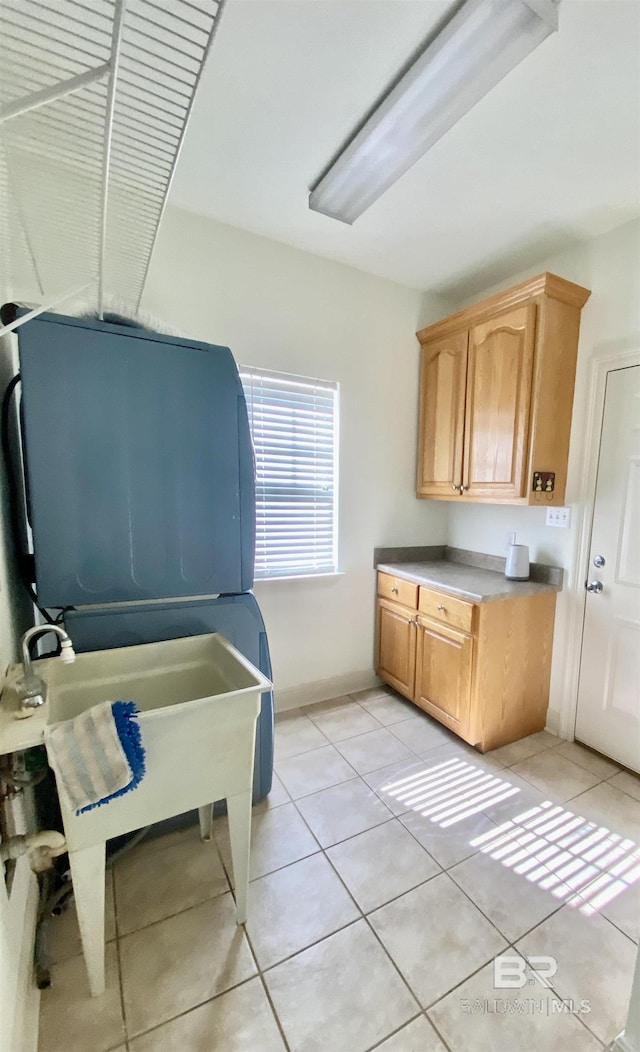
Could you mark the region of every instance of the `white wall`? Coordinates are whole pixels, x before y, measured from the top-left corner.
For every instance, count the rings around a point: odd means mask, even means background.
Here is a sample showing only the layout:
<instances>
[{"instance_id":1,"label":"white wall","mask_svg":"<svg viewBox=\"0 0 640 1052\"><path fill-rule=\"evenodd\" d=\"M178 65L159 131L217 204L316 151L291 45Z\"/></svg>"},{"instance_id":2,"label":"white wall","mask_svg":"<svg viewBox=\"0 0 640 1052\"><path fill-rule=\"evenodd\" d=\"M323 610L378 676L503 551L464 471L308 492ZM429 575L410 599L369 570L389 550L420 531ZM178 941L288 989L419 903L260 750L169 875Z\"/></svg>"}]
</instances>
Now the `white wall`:
<instances>
[{"instance_id":1,"label":"white wall","mask_svg":"<svg viewBox=\"0 0 640 1052\"><path fill-rule=\"evenodd\" d=\"M445 543L447 507L415 500L415 459L417 416L418 348L415 336L421 309L433 320L442 315L442 302L424 300L419 292L251 234L170 208L163 223L141 307L194 338L230 345L237 363L339 381L341 402L339 560L344 577L258 583L255 589L267 626L280 704L307 700L366 684L373 665L374 594L373 547L381 545ZM316 689L310 686L331 677L336 681Z\"/></svg>"},{"instance_id":2,"label":"white wall","mask_svg":"<svg viewBox=\"0 0 640 1052\"><path fill-rule=\"evenodd\" d=\"M510 532L517 529L519 542L529 544L532 560L563 566L570 573L577 553L579 519L584 496L580 491L583 454L586 434L589 385L594 354L608 348L611 354L640 349L640 297L637 292L640 270L640 221L634 221L589 242L541 260L538 265L473 297L474 301L544 270L550 271L591 289L592 293L582 313L571 436L568 482L566 501L573 511L571 528L563 529L545 526L545 509L483 505L459 505L449 502L449 543L455 546L504 556ZM549 726L556 726L563 699L563 665L566 658L565 644L568 612L568 595L559 595L556 618ZM468 301L449 302L450 310L458 310ZM586 574L586 567L578 567L578 574ZM432 305L428 302L424 311L429 314ZM569 587L573 581L569 574L566 583Z\"/></svg>"}]
</instances>

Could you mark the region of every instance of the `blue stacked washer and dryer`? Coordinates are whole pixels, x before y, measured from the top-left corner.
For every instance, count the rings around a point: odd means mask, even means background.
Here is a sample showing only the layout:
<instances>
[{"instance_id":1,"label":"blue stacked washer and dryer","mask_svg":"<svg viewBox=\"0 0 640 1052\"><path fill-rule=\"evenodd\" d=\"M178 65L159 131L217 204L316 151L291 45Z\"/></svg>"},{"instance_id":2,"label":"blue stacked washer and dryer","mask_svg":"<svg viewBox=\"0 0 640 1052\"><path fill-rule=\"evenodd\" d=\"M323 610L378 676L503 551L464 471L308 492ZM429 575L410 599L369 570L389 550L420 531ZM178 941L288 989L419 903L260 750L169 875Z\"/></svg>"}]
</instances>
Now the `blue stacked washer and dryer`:
<instances>
[{"instance_id":1,"label":"blue stacked washer and dryer","mask_svg":"<svg viewBox=\"0 0 640 1052\"><path fill-rule=\"evenodd\" d=\"M127 324L43 314L19 327L26 504L33 540L38 605L65 609L64 622L78 652L143 643L219 631L267 676L272 677L269 650L263 618L253 592L255 529L255 484L253 451L243 390L235 361L228 348L160 334ZM257 726L253 801L263 798L271 789L273 756L273 695L265 691Z\"/></svg>"}]
</instances>

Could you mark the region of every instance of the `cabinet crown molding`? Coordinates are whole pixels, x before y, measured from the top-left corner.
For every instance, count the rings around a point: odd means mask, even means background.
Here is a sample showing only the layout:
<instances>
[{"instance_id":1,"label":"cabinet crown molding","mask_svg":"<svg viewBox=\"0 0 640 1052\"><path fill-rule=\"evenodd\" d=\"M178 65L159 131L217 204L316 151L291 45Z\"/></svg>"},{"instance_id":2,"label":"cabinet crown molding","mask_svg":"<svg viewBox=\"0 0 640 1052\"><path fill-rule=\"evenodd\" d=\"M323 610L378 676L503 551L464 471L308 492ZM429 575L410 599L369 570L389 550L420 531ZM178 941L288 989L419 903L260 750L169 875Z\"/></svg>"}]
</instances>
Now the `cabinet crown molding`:
<instances>
[{"instance_id":1,"label":"cabinet crown molding","mask_svg":"<svg viewBox=\"0 0 640 1052\"><path fill-rule=\"evenodd\" d=\"M443 336L494 315L501 310L507 310L542 295L579 308L583 307L592 291L549 272L544 272L536 276L480 301L476 302L449 316L418 331L416 335L421 344Z\"/></svg>"}]
</instances>

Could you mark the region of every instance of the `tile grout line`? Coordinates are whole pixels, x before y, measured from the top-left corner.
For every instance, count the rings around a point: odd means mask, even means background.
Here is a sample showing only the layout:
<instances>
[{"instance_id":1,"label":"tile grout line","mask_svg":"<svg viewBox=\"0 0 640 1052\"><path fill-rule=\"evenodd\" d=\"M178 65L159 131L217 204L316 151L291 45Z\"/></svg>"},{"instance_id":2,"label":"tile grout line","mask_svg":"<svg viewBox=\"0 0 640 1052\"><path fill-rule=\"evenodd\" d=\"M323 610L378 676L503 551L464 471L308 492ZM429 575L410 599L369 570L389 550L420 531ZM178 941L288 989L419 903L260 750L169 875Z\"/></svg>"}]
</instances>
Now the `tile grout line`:
<instances>
[{"instance_id":1,"label":"tile grout line","mask_svg":"<svg viewBox=\"0 0 640 1052\"><path fill-rule=\"evenodd\" d=\"M473 901L470 896L463 887L461 887L449 871L454 868L462 862L473 856L478 853L477 851L473 852L469 855L464 857L465 859L458 860L449 867L445 867L440 864L428 851L413 834L402 822L401 824L414 839L419 846L424 850L430 859L439 867L440 871L445 873L451 877L455 884L462 893L468 898L471 903L482 915L503 938L507 938L504 934L491 919L487 916L479 905ZM353 839L358 836L362 833L368 831L368 829L362 830L348 837L346 837L342 840L330 845L326 848L320 845L320 849L322 853L326 855L327 859L338 876L343 884L342 878L333 865L332 861L326 853L328 849L334 847L347 842L348 840ZM399 898L406 894L410 891L414 890L419 887L426 883L434 877L441 874L433 874L433 876L424 881L419 882L418 884L411 888L407 889L391 899L387 900L383 903L371 910L370 913L375 912L375 910L380 909L392 902L396 901ZM564 902L557 907L558 908L553 910L544 918L530 929L518 936L518 939L524 938L526 934L528 934L536 928L540 924L551 917L567 904ZM391 818L379 823L375 826L369 827L370 829L377 828L382 825L387 824L393 819L397 819L399 820L401 816L393 814L394 813L390 812ZM384 802L378 795L374 789L365 782L363 775L357 775L360 779L367 787L373 791L380 801L384 804ZM547 752L558 747L558 745L554 745L550 746L546 746L537 753L532 755L539 755L540 752L547 751ZM298 808L296 806L296 809L307 826L309 830L314 837L314 839L317 839L313 833L313 831L304 818L304 817ZM401 761L394 761L393 763L385 766L386 767L394 766L398 762L403 762ZM280 869L287 868L288 865L292 865L296 863L295 862L291 863L288 863L287 866L281 867L279 867ZM624 932L620 932L628 938L631 938ZM297 799L305 799L309 797L300 797ZM411 809L407 812L404 812L404 814L411 813ZM375 770L383 770L386 768L378 768ZM375 771L371 772L365 772L372 775ZM317 793L322 792L326 790L318 790ZM367 914L363 912L363 916L366 918ZM357 902L356 903L356 904L360 910L361 908ZM336 783L336 785L342 784L346 783ZM489 816L485 816L490 818L490 820L494 821ZM329 786L328 788L332 788L335 786ZM295 799L292 803L296 804ZM265 874L262 876L266 876L270 874ZM557 805L562 807L562 804ZM348 892L349 890L347 887L346 889ZM616 924L612 926L617 927ZM313 943L309 945L316 945ZM289 956L296 956L293 954ZM310 795L316 795L314 794L307 794ZM516 761L517 763L522 761ZM603 782L606 779L602 779ZM300 859L295 861L301 861ZM270 872L276 872L276 870ZM635 940L629 940L633 942ZM534 788L538 788L534 786Z\"/></svg>"},{"instance_id":2,"label":"tile grout line","mask_svg":"<svg viewBox=\"0 0 640 1052\"><path fill-rule=\"evenodd\" d=\"M260 967L252 945L250 943L252 953L256 962L261 980L266 990L268 991L268 984L265 977L265 973L273 970L289 960L327 940L342 931L357 924L362 920L366 922L370 931L374 930L367 921L367 918L359 904L335 867L326 852L326 849L320 845L320 851L313 854L321 853L335 874L347 893L359 915L356 919L346 924L296 951L296 952L276 962L268 968L263 970ZM416 996L383 944L381 944L383 951L390 961L394 969L399 975L401 980L410 992L416 1001L418 1007L422 1010L420 1003ZM284 1030L277 1012L271 998L270 994L268 994L270 1004L279 1028L282 1032L283 1039L284 1037ZM313 831L307 822L304 816L297 806L296 801L292 801L300 817L314 839L317 840ZM390 812L390 818L386 821L392 821L395 817ZM245 935L249 941L249 936L245 926ZM376 938L380 942L376 933L372 932ZM382 1040L386 1040L390 1035L386 1035ZM407 1020L402 1026L406 1025L411 1020ZM294 865L297 863L293 862L287 865ZM288 1042L285 1047L289 1048ZM359 779L365 784L363 779ZM388 822L383 822L382 826ZM418 1018L418 1014L416 1016L412 1018Z\"/></svg>"},{"instance_id":3,"label":"tile grout line","mask_svg":"<svg viewBox=\"0 0 640 1052\"><path fill-rule=\"evenodd\" d=\"M374 1052L382 1046L385 1042L401 1033L403 1029L422 1017L424 1014L423 1010L397 1028L391 1033L387 1035L373 1045L372 1046L368 1046L365 1052Z\"/></svg>"},{"instance_id":4,"label":"tile grout line","mask_svg":"<svg viewBox=\"0 0 640 1052\"><path fill-rule=\"evenodd\" d=\"M246 921L241 926L257 971L259 980L275 1021L278 1030L282 1039L286 1052L291 1052L289 1043L286 1037L285 1031L280 1019L264 976L264 971L261 967L248 930Z\"/></svg>"},{"instance_id":5,"label":"tile grout line","mask_svg":"<svg viewBox=\"0 0 640 1052\"><path fill-rule=\"evenodd\" d=\"M289 802L294 803L298 800L306 799L316 794L343 784L353 781L361 776L354 770L352 775L337 782L326 785L321 788L317 788L308 793L295 797L291 797ZM282 776L277 772L280 779L282 780ZM308 755L303 753L300 756Z\"/></svg>"},{"instance_id":6,"label":"tile grout line","mask_svg":"<svg viewBox=\"0 0 640 1052\"><path fill-rule=\"evenodd\" d=\"M155 924L159 924L173 917L189 911L203 904L202 902L195 904L177 912L143 927L132 932L125 933L121 936L119 930L117 899L115 893L115 870L113 870L114 890L114 909L116 925L116 940L121 1004L121 1008L125 1033L125 1042L128 1050L129 1040L134 1040L176 1018L202 1005L196 1005L182 1013L163 1021L156 1027L151 1027L130 1039L124 996L124 985L121 950L120 944L121 940L135 934L138 931L146 930ZM229 885L229 881L217 843L214 842L212 846L214 846L217 853L227 880L227 884ZM213 896L203 901L206 902L225 894L232 890L228 887L226 891ZM200 1004L209 1003L206 1001Z\"/></svg>"},{"instance_id":7,"label":"tile grout line","mask_svg":"<svg viewBox=\"0 0 640 1052\"><path fill-rule=\"evenodd\" d=\"M259 876L250 881L250 884L256 882L297 864L319 854L323 855L352 901L360 916L340 926L334 930L280 959L263 969L259 963L247 930L246 925L242 925L245 935L250 943L252 954L254 958L258 972L261 977L287 961L326 940L332 936L365 918L361 908L346 885L326 854L325 849L319 844L319 850ZM301 819L317 843L316 838L302 814L296 809ZM235 889L231 889L232 894L235 902Z\"/></svg>"},{"instance_id":8,"label":"tile grout line","mask_svg":"<svg viewBox=\"0 0 640 1052\"><path fill-rule=\"evenodd\" d=\"M437 859L428 850L421 842L412 830L402 822L402 818L415 812L405 812L401 815L396 816L406 830L427 853L440 868L441 871L448 874L451 869L479 853L479 849L471 849L470 854L458 859L446 867ZM483 812L478 812L482 817L486 817Z\"/></svg>"},{"instance_id":9,"label":"tile grout line","mask_svg":"<svg viewBox=\"0 0 640 1052\"><path fill-rule=\"evenodd\" d=\"M435 1031L442 1042L447 1052L453 1052L453 1051L449 1043L445 1040L444 1036L434 1020L429 1016L427 1011L428 1010L424 1009L423 1014Z\"/></svg>"},{"instance_id":10,"label":"tile grout line","mask_svg":"<svg viewBox=\"0 0 640 1052\"><path fill-rule=\"evenodd\" d=\"M311 725L324 737L327 744L331 744L331 742L321 729L314 722L308 714L304 713L304 709L300 709L300 713L297 717L298 719L302 715L304 715ZM284 721L279 721L276 714L274 721L274 759L273 757L274 768L277 761L275 754L276 751L275 746L275 732L279 722L286 722ZM314 751L317 748L323 748L327 746L321 745L323 746L315 746L311 749L306 750L302 750L302 752ZM291 756L284 757L280 759L289 759L296 755L302 755L302 753L298 753Z\"/></svg>"},{"instance_id":11,"label":"tile grout line","mask_svg":"<svg viewBox=\"0 0 640 1052\"><path fill-rule=\"evenodd\" d=\"M191 1006L160 1022L153 1025L145 1030L138 1032L132 1037L127 1038L129 1043L149 1034L161 1029L162 1027L199 1009L221 998L227 994L240 988L259 978L259 973L257 973L241 980L229 987L214 994L210 997ZM112 1046L116 1048L120 1046Z\"/></svg>"},{"instance_id":12,"label":"tile grout line","mask_svg":"<svg viewBox=\"0 0 640 1052\"><path fill-rule=\"evenodd\" d=\"M403 759L408 763L413 762L414 758L418 760L424 760L426 757L416 752L401 739L396 736L391 728L396 725L387 725L381 724L379 720L354 698L350 698L352 702L359 705L373 719L380 724L380 729L388 730L392 735L397 740L411 752L414 753L414 756L403 758L396 760L377 768L370 772L361 773L354 769L354 777L338 783L318 789L299 798L284 801L270 810L276 810L285 803L289 802L293 803L297 813L312 837L314 842L319 844L318 850L310 853L310 854L294 860L266 873L255 879L257 880L262 879L282 870L287 868L315 855L320 853L324 855L331 868L332 872L336 875L359 914L357 918L329 933L321 938L314 941L307 946L303 947L287 957L277 961L267 969L263 970L259 966L255 952L248 933L243 925L244 934L247 941L254 964L257 970L257 976L260 977L261 983L277 1024L286 1047L289 1047L277 1013L271 999L265 979L264 972L269 972L281 964L331 937L341 931L345 930L349 927L356 924L362 919L366 920L369 930L372 932L404 984L420 1006L420 1000L417 998L408 982L393 959L375 930L369 920L370 915L414 890L422 886L432 880L434 876L438 876L444 874L449 875L455 885L465 896L492 927L499 933L502 938L506 938L500 930L476 903L472 900L470 895L459 885L449 871L454 868L467 859L478 853L477 851L473 852L470 856L465 856L465 859L458 860L448 867L444 867L430 853L418 839L411 830L407 828L401 820L403 816L394 814L388 807L389 817L364 830L360 830L343 839L325 847L319 843L315 835L298 806L298 801L303 800L337 786L353 781L358 778L366 788L372 792L383 806L387 807L386 803L378 794L365 780L364 774L373 774L380 770L390 767L403 762ZM365 913L340 875L328 854L330 849L357 837L373 829L379 828L384 825L388 824L397 818L399 825L409 833L419 846L438 868L439 872L434 874L425 880L420 882L412 888L407 889L392 898L377 906ZM115 872L112 868L111 875L112 889L114 901L115 927L115 933L116 951L118 971L119 989L121 1011L125 1035L125 1042L128 1048L129 1040L124 1003L124 994L121 955L121 940L129 935L133 935L137 931L141 931L156 924L160 923L189 910L193 909L201 905L205 902L210 901L220 897L230 891L235 901L235 892L230 888L231 883L228 870L223 858L217 838L213 845L220 861L221 865L229 886L225 891L214 894L199 902L185 908L185 910L178 910L177 913L171 914L167 917L160 918L149 925L145 925L141 928L125 934L120 932L120 925L118 917L118 909L116 892L115 887ZM444 994L427 1009L421 1009L420 1013L404 1023L393 1034L397 1033L411 1022L418 1018L421 1014L425 1015L440 1037L442 1037L428 1015L428 1011L465 982L476 974L486 966L488 962L484 962L480 967L466 977ZM608 783L620 773L619 770L604 777L599 777L592 771L571 760L567 760L599 780L594 785L582 790L574 796L565 801L560 802L558 806L564 807L569 803L577 799L586 792L603 784ZM507 940L509 947L512 947L516 952L521 953L516 948L515 943L525 938L553 917L563 909L567 908L567 902L561 902L558 907L532 927L520 935L512 942ZM176 1016L172 1017L174 1019L187 1014L196 1008L208 1003L241 986L253 980L256 976L255 975L241 981L228 989L216 994L197 1005L191 1007L184 1012L180 1013ZM339 743L333 742L313 720L310 716L307 716L311 724L316 727L330 745L342 756L339 747ZM551 746L544 746L541 750L524 759L531 759L537 755L554 750L561 747L565 742L560 740ZM541 790L538 786L528 780L525 775L520 775L518 771L513 771L513 774L523 778L524 781L529 783L537 792L547 792L546 789ZM617 926L613 921L609 921L613 928L617 930L635 945L635 941ZM286 759L291 759L302 756L316 750L313 749L309 750L304 750L300 753L294 753L292 757L286 757ZM162 1026L172 1020L164 1020L150 1029L142 1032L146 1034ZM601 1045L602 1042L584 1022L583 1024L587 1030ZM621 789L617 791L623 792L628 798L637 802L635 797ZM381 1042L371 1048L377 1048L377 1047L393 1035L387 1035ZM355 737L361 736L359 734L339 740L342 742L350 740ZM517 760L510 766L515 767L524 760ZM404 722L408 719L415 717L408 716L404 721L399 719L398 724ZM343 758L348 765L352 766L344 755ZM509 767L505 765L504 771L510 771ZM411 809L407 812L404 812L403 815L411 813ZM488 817L492 821L496 822L489 814ZM363 732L366 733L377 733L377 731ZM109 1046L113 1048L119 1047L119 1045ZM381 697L384 697L384 692L381 692ZM585 821L591 821L591 820L585 817ZM327 746L321 746L318 748L324 748ZM435 750L440 746L434 746ZM136 1038L143 1034L137 1034ZM288 792L285 785L285 792ZM164 850L164 847L157 850ZM603 919L608 920L604 915ZM612 788L618 788L616 785ZM72 955L73 958L78 955ZM267 811L261 813L268 813Z\"/></svg>"},{"instance_id":13,"label":"tile grout line","mask_svg":"<svg viewBox=\"0 0 640 1052\"><path fill-rule=\"evenodd\" d=\"M350 923L355 924L362 920L366 923L369 930L382 948L383 952L400 978L400 980L406 987L418 1006L421 1012L423 1011L421 1003L405 977L400 970L398 966L391 956L389 952L380 939L377 933L373 928L366 915L353 895L347 886L326 852L322 847L322 853L344 887L361 916L355 921ZM406 1020L403 1024L403 1026L407 1025L411 1020ZM386 1040L390 1035L386 1035L382 1040ZM391 821L396 817L393 815ZM301 815L304 822L304 816ZM326 938L332 937L328 935ZM417 1014L416 1016L412 1018L417 1018ZM348 925L344 927L352 926Z\"/></svg>"},{"instance_id":14,"label":"tile grout line","mask_svg":"<svg viewBox=\"0 0 640 1052\"><path fill-rule=\"evenodd\" d=\"M274 1003L263 973L259 972L259 977L265 996L270 1007L278 1030L282 1039L286 1052L291 1052L291 1047L287 1039L285 1032Z\"/></svg>"},{"instance_id":15,"label":"tile grout line","mask_svg":"<svg viewBox=\"0 0 640 1052\"><path fill-rule=\"evenodd\" d=\"M115 944L116 954L116 965L118 977L118 981L120 1008L126 1048L128 1049L129 1037L125 1008L124 987L122 961L120 945L120 936L118 914L118 906L115 875L115 866L109 867L111 878L112 892L114 907Z\"/></svg>"},{"instance_id":16,"label":"tile grout line","mask_svg":"<svg viewBox=\"0 0 640 1052\"><path fill-rule=\"evenodd\" d=\"M582 1015L571 1012L571 1016L584 1026L588 1033L600 1044L603 1049L605 1049L605 1042L595 1034L595 1033L583 1020ZM550 984L548 988L553 991L557 999L564 1001L565 999L554 985ZM611 1043L611 1042L607 1042L607 1048Z\"/></svg>"},{"instance_id":17,"label":"tile grout line","mask_svg":"<svg viewBox=\"0 0 640 1052\"><path fill-rule=\"evenodd\" d=\"M467 898L471 903L507 942L509 946L512 946L516 940L510 940L507 935L500 930L497 925L471 897L469 893L456 881L449 871L446 871L448 876L453 880L456 886ZM522 934L516 937L517 940L524 938L552 916L561 910L567 903L561 903L547 915Z\"/></svg>"},{"instance_id":18,"label":"tile grout line","mask_svg":"<svg viewBox=\"0 0 640 1052\"><path fill-rule=\"evenodd\" d=\"M147 931L152 927L165 922L173 918L192 911L229 893L233 894L233 889L229 886L223 891L212 894L201 900L179 909L174 912L143 925L130 931L124 932L118 938L118 942L127 939L143 931Z\"/></svg>"},{"instance_id":19,"label":"tile grout line","mask_svg":"<svg viewBox=\"0 0 640 1052\"><path fill-rule=\"evenodd\" d=\"M423 1007L419 999L413 989L410 985L408 981L401 971L399 967L382 941L380 937L375 929L369 920L369 914L364 913L358 902L357 902L347 886L344 883L341 876L333 864L332 861L325 851L328 849L321 847L321 851L325 856L327 860L345 888L346 890L353 900L357 909L359 910L361 917L357 920L350 923L352 924L344 926L345 928L357 923L359 919L363 919L367 924L369 929L372 933L381 947L383 951L402 981L410 992L412 996L415 1000L421 1010L420 1014L426 1014L426 1008ZM377 909L383 908L391 902L395 901L400 898L404 895L408 893L406 891L401 893L393 899L386 902L379 906L368 912L371 913L376 912ZM441 873L432 874L433 876L422 882L415 887L419 887L427 883L431 880L440 875L444 872L441 867ZM437 862L422 845L418 845L425 851L429 858L433 860L436 865L440 865ZM360 833L356 833L342 841L338 843L344 843L348 841L346 840L352 839L356 836L360 835ZM331 937L331 935L336 934L335 932L323 937L319 942ZM398 818L398 816L392 814L390 821ZM407 1023L413 1020L408 1020L402 1025L404 1026L409 1024ZM307 824L303 815L299 812L303 820ZM298 954L293 954L287 959L290 959ZM387 1040L387 1038L392 1035L388 1035L382 1040ZM361 776L361 779L365 785L367 784ZM489 962L484 962L482 966L483 967ZM387 822L379 824L383 825L388 823ZM312 833L313 836L313 831L308 827ZM369 828L378 828L374 826ZM366 832L369 830L364 830L362 832ZM317 945L317 941L316 943L310 945ZM308 949L311 947L307 947L304 949ZM415 888L411 888L413 889L408 890L415 890ZM502 933L499 933L503 938ZM275 965L271 967L278 967ZM411 832L408 829L407 832ZM337 845L331 845L332 847ZM338 929L343 931L344 929ZM300 952L305 952L303 951L297 951ZM496 925L491 925L494 927Z\"/></svg>"},{"instance_id":20,"label":"tile grout line","mask_svg":"<svg viewBox=\"0 0 640 1052\"><path fill-rule=\"evenodd\" d=\"M531 934L554 916L563 910L569 908L567 903L563 902L554 912L511 942L509 947L519 954L523 959L528 960L525 954L518 948L517 943ZM602 1046L604 1048L605 1044L586 1023L582 1018L582 1016L571 1013ZM553 991L553 992L559 1000L564 1001L565 999L555 985L550 983L547 988Z\"/></svg>"},{"instance_id":21,"label":"tile grout line","mask_svg":"<svg viewBox=\"0 0 640 1052\"><path fill-rule=\"evenodd\" d=\"M455 1052L452 1048L444 1038L444 1034L442 1032L436 1024L434 1019L428 1013L425 1008L423 1013L424 1017L428 1022L434 1029L438 1035L447 1052Z\"/></svg>"},{"instance_id":22,"label":"tile grout line","mask_svg":"<svg viewBox=\"0 0 640 1052\"><path fill-rule=\"evenodd\" d=\"M456 989L460 989L468 980L473 978L486 967L489 961L487 961L472 973L431 1004L424 1011L435 1029L435 1024L430 1015L431 1010L451 995ZM604 1043L583 1021L580 1015L575 1017L600 1044L604 1048ZM515 943L509 943L507 949L511 949L526 961L527 959L523 953L518 949ZM551 989L559 1000L564 1000L561 995L554 986L550 985L546 989ZM573 1017L576 1014L571 1013ZM523 938L524 936L518 937Z\"/></svg>"}]
</instances>

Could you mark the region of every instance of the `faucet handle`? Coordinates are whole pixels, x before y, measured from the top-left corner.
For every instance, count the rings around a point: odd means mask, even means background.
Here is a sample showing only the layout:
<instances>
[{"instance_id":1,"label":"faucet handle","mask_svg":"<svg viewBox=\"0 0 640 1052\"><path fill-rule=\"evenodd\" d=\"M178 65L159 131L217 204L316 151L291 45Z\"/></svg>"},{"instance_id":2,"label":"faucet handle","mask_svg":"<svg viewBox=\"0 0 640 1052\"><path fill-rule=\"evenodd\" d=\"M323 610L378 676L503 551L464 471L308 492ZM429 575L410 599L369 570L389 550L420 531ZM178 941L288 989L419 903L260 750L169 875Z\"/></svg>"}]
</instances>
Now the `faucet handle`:
<instances>
[{"instance_id":1,"label":"faucet handle","mask_svg":"<svg viewBox=\"0 0 640 1052\"><path fill-rule=\"evenodd\" d=\"M44 704L47 699L47 685L41 677L35 674L32 670L16 683L16 687L19 697L19 710L21 715L18 714L18 719L33 714L34 710Z\"/></svg>"}]
</instances>

